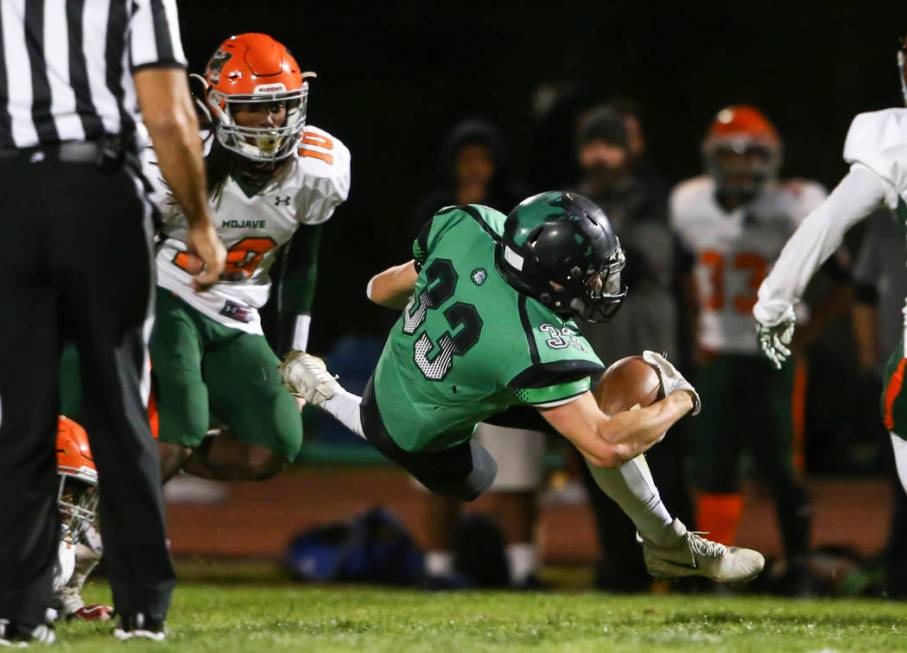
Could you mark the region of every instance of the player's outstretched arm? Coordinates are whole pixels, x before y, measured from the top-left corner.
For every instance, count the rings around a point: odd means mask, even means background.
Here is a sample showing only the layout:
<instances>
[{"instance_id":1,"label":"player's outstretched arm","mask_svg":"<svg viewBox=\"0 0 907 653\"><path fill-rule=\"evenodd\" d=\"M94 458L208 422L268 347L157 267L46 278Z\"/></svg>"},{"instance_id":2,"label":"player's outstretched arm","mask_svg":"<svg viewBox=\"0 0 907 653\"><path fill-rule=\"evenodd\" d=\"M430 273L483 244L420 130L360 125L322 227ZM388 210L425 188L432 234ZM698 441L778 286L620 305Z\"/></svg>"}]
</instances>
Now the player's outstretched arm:
<instances>
[{"instance_id":1,"label":"player's outstretched arm","mask_svg":"<svg viewBox=\"0 0 907 653\"><path fill-rule=\"evenodd\" d=\"M409 300L418 277L415 262L412 260L406 263L392 267L374 276L370 281L367 287L366 294L372 302L389 308L400 309L404 308Z\"/></svg>"},{"instance_id":2,"label":"player's outstretched arm","mask_svg":"<svg viewBox=\"0 0 907 653\"><path fill-rule=\"evenodd\" d=\"M794 305L799 300L811 278L822 264L840 245L847 230L883 204L886 191L884 182L866 166L855 165L822 204L805 219L784 247L771 272L762 283L758 292L758 300L753 312L759 324L758 331L759 342L763 351L779 369L790 353L788 347L794 330Z\"/></svg>"},{"instance_id":3,"label":"player's outstretched arm","mask_svg":"<svg viewBox=\"0 0 907 653\"><path fill-rule=\"evenodd\" d=\"M572 443L593 466L611 468L617 467L645 452L661 439L669 428L694 408L694 396L686 390L678 390L671 393L665 398L645 408L622 412L610 417L600 410L590 391L568 404L540 410L541 414L548 423Z\"/></svg>"}]
</instances>

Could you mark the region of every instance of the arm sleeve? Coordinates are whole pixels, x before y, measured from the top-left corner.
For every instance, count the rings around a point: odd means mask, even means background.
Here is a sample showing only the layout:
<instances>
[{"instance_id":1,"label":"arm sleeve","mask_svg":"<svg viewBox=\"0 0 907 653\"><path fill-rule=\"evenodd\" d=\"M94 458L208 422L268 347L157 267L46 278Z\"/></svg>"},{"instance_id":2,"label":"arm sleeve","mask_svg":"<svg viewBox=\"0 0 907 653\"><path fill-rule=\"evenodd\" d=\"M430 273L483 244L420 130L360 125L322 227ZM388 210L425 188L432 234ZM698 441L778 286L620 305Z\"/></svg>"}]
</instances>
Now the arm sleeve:
<instances>
[{"instance_id":1,"label":"arm sleeve","mask_svg":"<svg viewBox=\"0 0 907 653\"><path fill-rule=\"evenodd\" d=\"M528 368L514 378L508 384L520 403L531 405L542 408L548 408L568 403L583 394L591 388L591 377L600 375L603 367L590 361L576 360L565 360L556 362L537 364Z\"/></svg>"},{"instance_id":2,"label":"arm sleeve","mask_svg":"<svg viewBox=\"0 0 907 653\"><path fill-rule=\"evenodd\" d=\"M293 349L305 350L307 345L317 278L318 255L323 225L301 226L294 235L286 251L278 306L279 318L279 349L281 354Z\"/></svg>"},{"instance_id":3,"label":"arm sleeve","mask_svg":"<svg viewBox=\"0 0 907 653\"><path fill-rule=\"evenodd\" d=\"M129 33L129 54L131 72L148 67L186 67L187 64L181 41L176 0L133 0L133 14L130 20Z\"/></svg>"},{"instance_id":4,"label":"arm sleeve","mask_svg":"<svg viewBox=\"0 0 907 653\"><path fill-rule=\"evenodd\" d=\"M805 219L784 247L771 272L760 287L758 295L759 299L754 309L755 318L763 324L774 325L793 314L793 306L800 298L813 274L840 245L847 230L880 206L886 199L886 183L871 170L862 164L854 164L850 171L823 203Z\"/></svg>"}]
</instances>

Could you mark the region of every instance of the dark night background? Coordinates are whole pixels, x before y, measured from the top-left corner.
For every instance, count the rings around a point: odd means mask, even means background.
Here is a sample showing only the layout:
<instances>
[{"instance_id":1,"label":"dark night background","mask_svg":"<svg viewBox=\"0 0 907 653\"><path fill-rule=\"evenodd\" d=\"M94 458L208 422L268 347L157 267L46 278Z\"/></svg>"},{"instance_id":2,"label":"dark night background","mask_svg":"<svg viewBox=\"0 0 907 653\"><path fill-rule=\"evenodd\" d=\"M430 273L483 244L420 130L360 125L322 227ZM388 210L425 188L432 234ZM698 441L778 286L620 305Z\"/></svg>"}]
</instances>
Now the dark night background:
<instances>
[{"instance_id":1,"label":"dark night background","mask_svg":"<svg viewBox=\"0 0 907 653\"><path fill-rule=\"evenodd\" d=\"M643 1L557 2L544 5L510 2L312 2L183 0L180 5L183 40L192 69L199 72L220 41L232 33L264 30L291 47L304 70L318 71L310 92L308 121L333 133L350 147L354 158L351 198L328 226L323 244L313 326L313 351L324 350L338 333L381 332L388 323L386 312L369 305L363 293L368 276L399 260L412 236L407 225L421 196L438 184L440 142L453 124L466 117L485 117L503 127L518 176L531 180L533 191L567 183L572 177L572 126L554 120L539 137L533 102L539 85L573 89L575 103L585 104L617 95L634 96L642 105L652 158L671 182L697 174L701 168L698 145L711 116L724 104L743 102L758 104L777 124L785 141L785 174L813 177L832 187L845 170L839 154L852 115L900 103L895 64L898 37L907 31L907 2L650 2Z\"/></svg>"}]
</instances>

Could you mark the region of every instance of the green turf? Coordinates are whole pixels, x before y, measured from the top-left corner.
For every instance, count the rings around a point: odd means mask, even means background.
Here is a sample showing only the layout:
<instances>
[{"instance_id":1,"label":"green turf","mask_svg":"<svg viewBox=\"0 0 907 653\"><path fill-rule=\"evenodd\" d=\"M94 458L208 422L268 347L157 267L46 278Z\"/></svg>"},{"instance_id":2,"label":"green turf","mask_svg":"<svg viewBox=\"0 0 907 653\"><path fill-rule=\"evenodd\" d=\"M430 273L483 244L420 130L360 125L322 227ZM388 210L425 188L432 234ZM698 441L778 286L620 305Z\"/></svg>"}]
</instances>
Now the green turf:
<instances>
[{"instance_id":1,"label":"green turf","mask_svg":"<svg viewBox=\"0 0 907 653\"><path fill-rule=\"evenodd\" d=\"M471 651L557 651L574 652L631 651L635 653L654 651L806 651L810 652L907 650L907 605L878 600L793 601L762 598L663 596L620 597L600 594L518 594L488 593L430 594L380 589L318 588L237 582L216 584L184 582L175 595L167 644L131 643L127 645L111 642L109 625L65 624L58 629L63 651L169 651L214 653L300 651L465 653ZM87 598L95 601L109 598L105 586L96 583L88 587Z\"/></svg>"}]
</instances>

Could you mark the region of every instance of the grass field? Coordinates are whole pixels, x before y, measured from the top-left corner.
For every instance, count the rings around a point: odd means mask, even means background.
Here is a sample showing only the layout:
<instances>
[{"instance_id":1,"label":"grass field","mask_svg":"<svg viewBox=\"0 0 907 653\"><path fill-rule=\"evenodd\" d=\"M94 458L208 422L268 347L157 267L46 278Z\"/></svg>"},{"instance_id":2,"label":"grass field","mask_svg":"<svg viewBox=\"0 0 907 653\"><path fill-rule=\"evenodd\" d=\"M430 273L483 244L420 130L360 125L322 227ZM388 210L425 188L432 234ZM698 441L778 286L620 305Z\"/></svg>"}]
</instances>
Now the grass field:
<instances>
[{"instance_id":1,"label":"grass field","mask_svg":"<svg viewBox=\"0 0 907 653\"><path fill-rule=\"evenodd\" d=\"M724 651L907 651L907 604L869 600L793 601L767 598L664 596L624 597L591 593L539 594L481 593L434 594L371 588L320 588L285 584L275 575L217 575L216 570L205 582L191 576L183 580L175 596L166 644L114 642L110 636L111 625L65 624L57 629L62 645L59 650L93 652L107 650L235 653L292 651L333 652L414 652L439 653L553 651L575 652ZM110 600L106 584L92 583L85 597L92 601Z\"/></svg>"}]
</instances>

